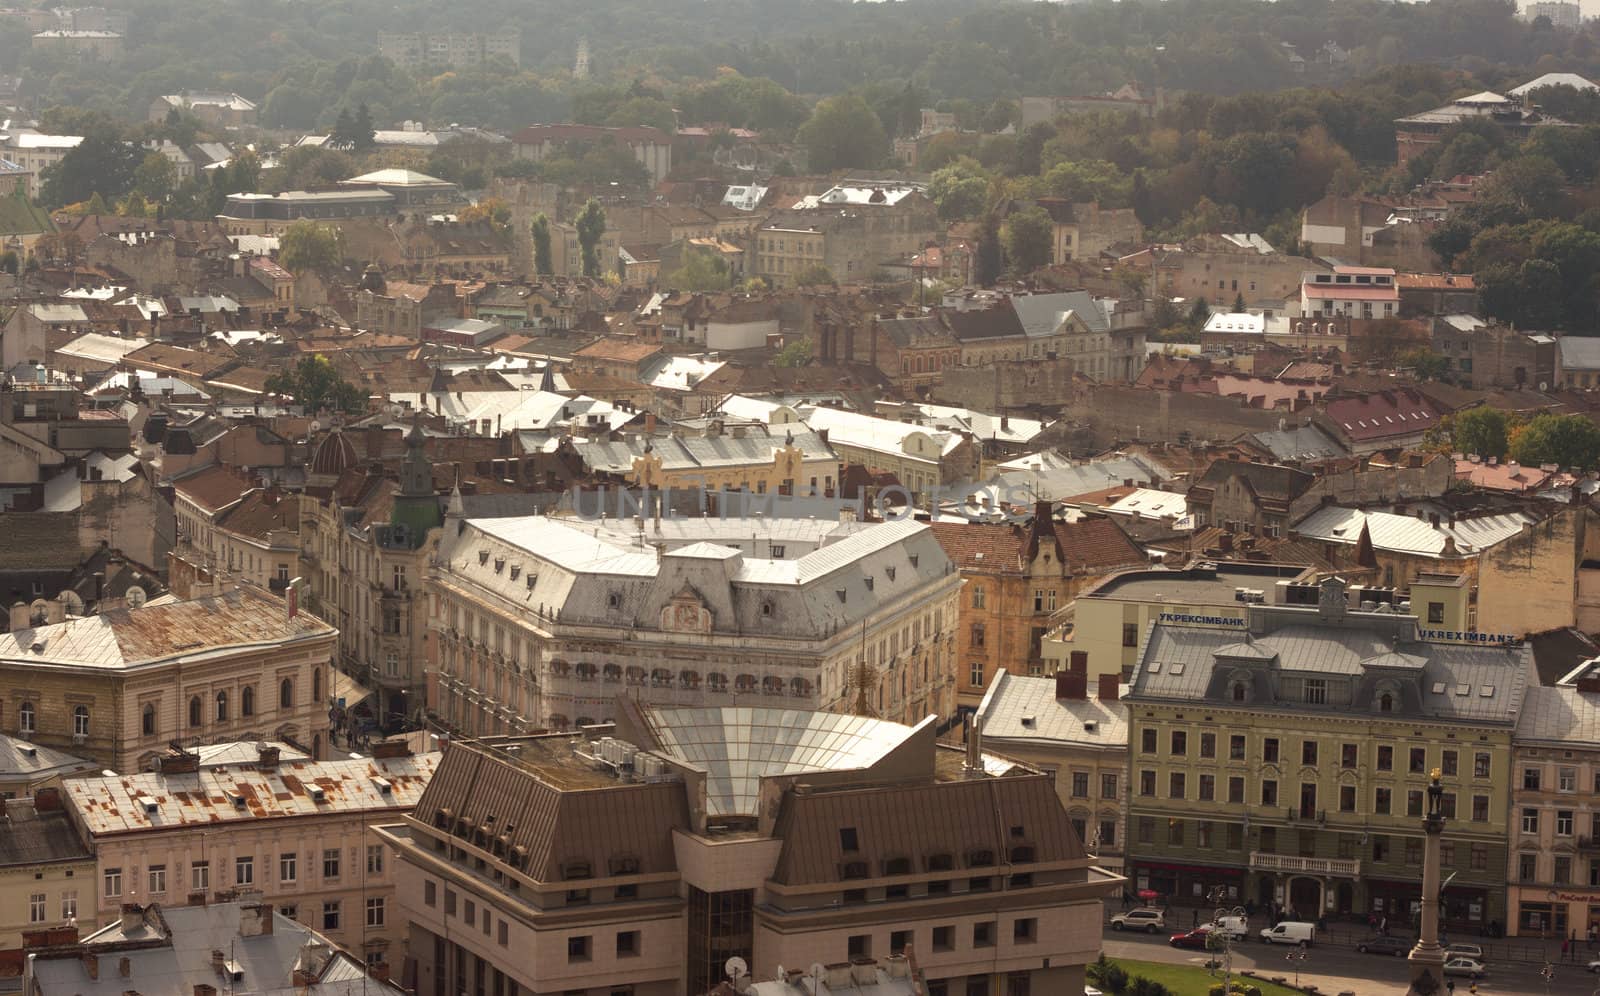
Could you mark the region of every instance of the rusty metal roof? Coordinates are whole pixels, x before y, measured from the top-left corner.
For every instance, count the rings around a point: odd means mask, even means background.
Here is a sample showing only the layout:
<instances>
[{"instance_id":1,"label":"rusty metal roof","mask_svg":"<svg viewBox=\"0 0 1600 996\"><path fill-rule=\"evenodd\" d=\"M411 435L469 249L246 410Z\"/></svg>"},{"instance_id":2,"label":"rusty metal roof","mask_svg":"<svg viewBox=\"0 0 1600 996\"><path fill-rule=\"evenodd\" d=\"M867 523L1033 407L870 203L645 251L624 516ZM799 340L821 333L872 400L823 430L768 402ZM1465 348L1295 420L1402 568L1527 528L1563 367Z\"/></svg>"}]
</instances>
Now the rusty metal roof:
<instances>
[{"instance_id":1,"label":"rusty metal roof","mask_svg":"<svg viewBox=\"0 0 1600 996\"><path fill-rule=\"evenodd\" d=\"M255 586L243 586L216 596L131 608L116 609L94 616L0 634L0 663L99 669L130 668L225 650L333 638L336 630L305 612L290 620L284 601Z\"/></svg>"},{"instance_id":2,"label":"rusty metal roof","mask_svg":"<svg viewBox=\"0 0 1600 996\"><path fill-rule=\"evenodd\" d=\"M292 762L265 771L253 766L209 768L193 773L147 773L66 780L62 789L90 834L96 837L243 821L311 817L320 815L412 810L438 765L441 755L433 752L403 758Z\"/></svg>"}]
</instances>

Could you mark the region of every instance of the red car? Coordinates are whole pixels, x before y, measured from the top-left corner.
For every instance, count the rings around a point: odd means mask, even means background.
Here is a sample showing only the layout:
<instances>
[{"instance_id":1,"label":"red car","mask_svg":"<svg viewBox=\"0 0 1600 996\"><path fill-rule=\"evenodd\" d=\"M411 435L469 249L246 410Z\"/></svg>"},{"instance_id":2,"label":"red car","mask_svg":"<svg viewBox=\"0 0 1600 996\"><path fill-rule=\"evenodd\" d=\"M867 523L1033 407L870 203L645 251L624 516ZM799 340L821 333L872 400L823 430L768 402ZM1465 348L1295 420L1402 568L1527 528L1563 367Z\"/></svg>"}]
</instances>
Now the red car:
<instances>
[{"instance_id":1,"label":"red car","mask_svg":"<svg viewBox=\"0 0 1600 996\"><path fill-rule=\"evenodd\" d=\"M1204 950L1207 945L1207 938L1211 929L1210 925L1203 925L1186 932L1174 934L1169 938L1169 944L1174 947Z\"/></svg>"}]
</instances>

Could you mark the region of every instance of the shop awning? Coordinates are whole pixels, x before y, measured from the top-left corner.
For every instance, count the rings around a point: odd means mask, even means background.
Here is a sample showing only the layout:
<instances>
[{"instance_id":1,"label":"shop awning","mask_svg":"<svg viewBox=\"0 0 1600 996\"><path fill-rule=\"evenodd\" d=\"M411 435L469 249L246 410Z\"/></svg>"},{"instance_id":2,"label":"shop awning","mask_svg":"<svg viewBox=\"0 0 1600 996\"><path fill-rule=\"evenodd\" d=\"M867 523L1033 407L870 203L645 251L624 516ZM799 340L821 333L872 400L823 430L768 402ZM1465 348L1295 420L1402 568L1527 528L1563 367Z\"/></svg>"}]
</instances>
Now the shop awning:
<instances>
[{"instance_id":1,"label":"shop awning","mask_svg":"<svg viewBox=\"0 0 1600 996\"><path fill-rule=\"evenodd\" d=\"M372 695L372 690L362 685L348 675L335 669L333 675L331 694L331 704L347 710L351 709Z\"/></svg>"}]
</instances>

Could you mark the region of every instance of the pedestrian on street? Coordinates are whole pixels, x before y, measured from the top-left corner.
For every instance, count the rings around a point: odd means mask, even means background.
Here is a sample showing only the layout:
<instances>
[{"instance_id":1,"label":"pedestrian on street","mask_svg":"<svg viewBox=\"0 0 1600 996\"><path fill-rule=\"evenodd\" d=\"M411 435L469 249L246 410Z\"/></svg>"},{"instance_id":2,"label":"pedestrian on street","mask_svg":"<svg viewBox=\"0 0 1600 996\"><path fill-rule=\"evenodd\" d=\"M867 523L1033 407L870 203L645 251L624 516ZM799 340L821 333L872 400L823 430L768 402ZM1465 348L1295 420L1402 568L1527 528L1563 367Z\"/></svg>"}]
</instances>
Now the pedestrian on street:
<instances>
[{"instance_id":1,"label":"pedestrian on street","mask_svg":"<svg viewBox=\"0 0 1600 996\"><path fill-rule=\"evenodd\" d=\"M1561 950L1562 959L1569 959L1569 941L1563 939Z\"/></svg>"},{"instance_id":2,"label":"pedestrian on street","mask_svg":"<svg viewBox=\"0 0 1600 996\"><path fill-rule=\"evenodd\" d=\"M1198 910L1194 910L1192 916L1192 927L1198 927L1199 921L1199 914Z\"/></svg>"}]
</instances>

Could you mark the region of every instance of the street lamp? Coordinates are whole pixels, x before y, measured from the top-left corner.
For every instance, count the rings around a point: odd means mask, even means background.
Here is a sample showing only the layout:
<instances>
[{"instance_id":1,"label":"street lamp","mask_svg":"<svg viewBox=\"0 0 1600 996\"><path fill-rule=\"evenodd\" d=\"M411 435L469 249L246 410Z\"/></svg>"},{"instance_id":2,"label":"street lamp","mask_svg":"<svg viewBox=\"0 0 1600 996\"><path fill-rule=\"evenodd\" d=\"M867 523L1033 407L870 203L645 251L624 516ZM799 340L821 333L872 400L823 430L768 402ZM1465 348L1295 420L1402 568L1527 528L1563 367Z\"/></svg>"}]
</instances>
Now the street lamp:
<instances>
[{"instance_id":1,"label":"street lamp","mask_svg":"<svg viewBox=\"0 0 1600 996\"><path fill-rule=\"evenodd\" d=\"M1307 960L1310 950L1308 946L1303 945L1296 949L1292 949L1285 958L1294 964L1295 978L1295 988L1300 989L1299 978L1303 963Z\"/></svg>"},{"instance_id":2,"label":"street lamp","mask_svg":"<svg viewBox=\"0 0 1600 996\"><path fill-rule=\"evenodd\" d=\"M1444 953L1438 942L1439 910L1442 891L1440 880L1440 841L1445 821L1442 811L1441 769L1435 767L1430 773L1430 783L1427 789L1427 812L1421 824L1425 835L1419 940L1409 954L1411 977L1408 993L1424 996L1432 996L1443 988Z\"/></svg>"}]
</instances>

